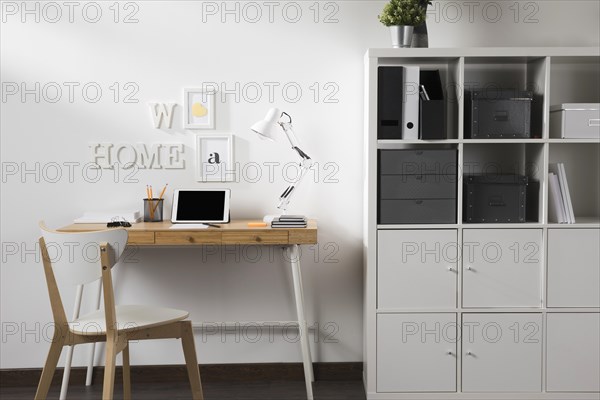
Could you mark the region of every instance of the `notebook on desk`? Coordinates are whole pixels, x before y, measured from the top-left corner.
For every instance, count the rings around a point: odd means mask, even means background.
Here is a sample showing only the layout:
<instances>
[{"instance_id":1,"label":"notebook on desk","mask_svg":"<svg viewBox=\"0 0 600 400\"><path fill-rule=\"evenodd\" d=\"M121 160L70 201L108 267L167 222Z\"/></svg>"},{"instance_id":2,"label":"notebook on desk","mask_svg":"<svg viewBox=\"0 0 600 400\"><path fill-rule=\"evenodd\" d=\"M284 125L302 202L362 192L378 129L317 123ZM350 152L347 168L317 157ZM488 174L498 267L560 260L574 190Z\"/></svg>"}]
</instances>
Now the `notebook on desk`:
<instances>
[{"instance_id":1,"label":"notebook on desk","mask_svg":"<svg viewBox=\"0 0 600 400\"><path fill-rule=\"evenodd\" d=\"M174 193L171 222L175 224L191 224L214 223L228 223L230 212L230 189L176 189Z\"/></svg>"}]
</instances>

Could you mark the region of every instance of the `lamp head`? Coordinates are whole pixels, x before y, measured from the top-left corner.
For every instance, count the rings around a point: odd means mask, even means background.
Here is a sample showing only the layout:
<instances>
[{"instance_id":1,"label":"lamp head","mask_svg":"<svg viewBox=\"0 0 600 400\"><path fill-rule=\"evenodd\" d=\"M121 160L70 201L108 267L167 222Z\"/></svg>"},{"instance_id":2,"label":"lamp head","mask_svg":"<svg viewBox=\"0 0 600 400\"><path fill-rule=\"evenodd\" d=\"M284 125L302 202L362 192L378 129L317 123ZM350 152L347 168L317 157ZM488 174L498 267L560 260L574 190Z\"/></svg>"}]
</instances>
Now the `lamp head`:
<instances>
[{"instance_id":1,"label":"lamp head","mask_svg":"<svg viewBox=\"0 0 600 400\"><path fill-rule=\"evenodd\" d=\"M265 139L274 140L277 133L278 129L282 129L278 125L278 121L282 113L276 108L271 108L267 113L264 119L261 120L252 125L251 130L256 133L262 138Z\"/></svg>"}]
</instances>

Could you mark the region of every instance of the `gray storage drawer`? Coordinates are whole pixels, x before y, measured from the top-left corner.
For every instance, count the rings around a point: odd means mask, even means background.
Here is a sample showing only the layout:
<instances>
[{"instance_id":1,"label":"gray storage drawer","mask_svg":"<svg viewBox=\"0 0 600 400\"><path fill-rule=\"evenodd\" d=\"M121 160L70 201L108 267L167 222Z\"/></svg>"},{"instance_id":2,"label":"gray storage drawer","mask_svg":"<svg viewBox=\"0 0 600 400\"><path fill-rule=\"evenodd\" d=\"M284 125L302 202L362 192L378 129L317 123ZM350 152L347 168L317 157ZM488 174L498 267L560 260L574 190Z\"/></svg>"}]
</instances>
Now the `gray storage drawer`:
<instances>
[{"instance_id":1,"label":"gray storage drawer","mask_svg":"<svg viewBox=\"0 0 600 400\"><path fill-rule=\"evenodd\" d=\"M456 175L384 175L380 177L380 199L447 199L456 197Z\"/></svg>"},{"instance_id":2,"label":"gray storage drawer","mask_svg":"<svg viewBox=\"0 0 600 400\"><path fill-rule=\"evenodd\" d=\"M434 223L456 223L456 199L434 199L412 200L390 200L380 199L379 203L379 223L384 224L404 224L417 223L421 224Z\"/></svg>"},{"instance_id":3,"label":"gray storage drawer","mask_svg":"<svg viewBox=\"0 0 600 400\"><path fill-rule=\"evenodd\" d=\"M456 175L457 169L457 149L434 149L426 150L404 149L397 150L379 150L379 174L385 175L390 174L419 175L429 174L432 175L440 174L447 175Z\"/></svg>"}]
</instances>

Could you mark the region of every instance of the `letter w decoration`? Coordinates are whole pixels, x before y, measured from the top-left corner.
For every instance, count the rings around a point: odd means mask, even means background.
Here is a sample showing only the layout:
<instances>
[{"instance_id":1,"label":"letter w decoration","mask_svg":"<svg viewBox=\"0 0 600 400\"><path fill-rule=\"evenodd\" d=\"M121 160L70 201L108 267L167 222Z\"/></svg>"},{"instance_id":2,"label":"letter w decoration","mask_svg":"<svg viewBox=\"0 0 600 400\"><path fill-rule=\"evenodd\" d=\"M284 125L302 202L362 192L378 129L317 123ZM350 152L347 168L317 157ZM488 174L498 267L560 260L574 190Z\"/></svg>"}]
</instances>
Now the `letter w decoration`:
<instances>
[{"instance_id":1,"label":"letter w decoration","mask_svg":"<svg viewBox=\"0 0 600 400\"><path fill-rule=\"evenodd\" d=\"M166 128L171 128L174 113L175 103L149 103L150 108L155 128L159 129L163 124L166 124Z\"/></svg>"}]
</instances>

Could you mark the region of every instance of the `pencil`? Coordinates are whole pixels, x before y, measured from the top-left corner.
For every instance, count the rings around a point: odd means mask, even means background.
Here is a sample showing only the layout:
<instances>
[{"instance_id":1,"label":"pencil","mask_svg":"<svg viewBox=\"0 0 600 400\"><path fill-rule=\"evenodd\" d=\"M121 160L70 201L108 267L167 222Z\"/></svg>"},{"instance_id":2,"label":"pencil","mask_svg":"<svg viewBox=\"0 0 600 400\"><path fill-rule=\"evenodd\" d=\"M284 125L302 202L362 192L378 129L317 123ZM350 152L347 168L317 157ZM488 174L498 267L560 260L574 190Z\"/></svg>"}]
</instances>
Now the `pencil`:
<instances>
[{"instance_id":1,"label":"pencil","mask_svg":"<svg viewBox=\"0 0 600 400\"><path fill-rule=\"evenodd\" d=\"M159 199L162 199L168 185L168 182L163 188L160 194Z\"/></svg>"},{"instance_id":2,"label":"pencil","mask_svg":"<svg viewBox=\"0 0 600 400\"><path fill-rule=\"evenodd\" d=\"M150 209L150 220L154 220L154 207L152 207L152 205L154 202L154 197L152 194L152 185L150 185L150 205L149 203Z\"/></svg>"},{"instance_id":3,"label":"pencil","mask_svg":"<svg viewBox=\"0 0 600 400\"><path fill-rule=\"evenodd\" d=\"M161 192L158 200L154 206L153 212L151 213L155 213L154 212L158 206L159 203L161 199L162 199L168 185L168 182L163 188Z\"/></svg>"}]
</instances>

